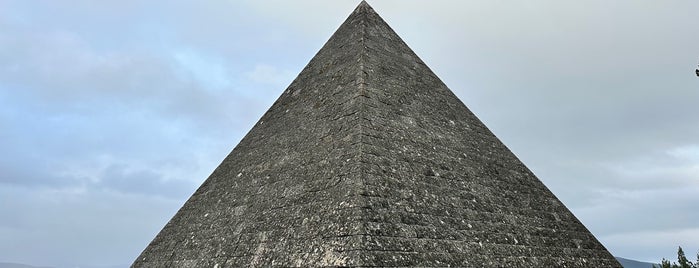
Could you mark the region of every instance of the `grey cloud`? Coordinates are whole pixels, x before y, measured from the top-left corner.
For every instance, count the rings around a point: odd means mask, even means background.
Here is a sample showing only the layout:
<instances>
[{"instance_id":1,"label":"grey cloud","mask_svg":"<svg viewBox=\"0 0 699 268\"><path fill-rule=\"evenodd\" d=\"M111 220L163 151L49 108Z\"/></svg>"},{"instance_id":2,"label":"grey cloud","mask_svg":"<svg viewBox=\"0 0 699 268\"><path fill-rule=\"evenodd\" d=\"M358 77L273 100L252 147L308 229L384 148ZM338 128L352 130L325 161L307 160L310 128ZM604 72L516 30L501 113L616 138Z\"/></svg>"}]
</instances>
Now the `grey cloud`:
<instances>
[{"instance_id":1,"label":"grey cloud","mask_svg":"<svg viewBox=\"0 0 699 268\"><path fill-rule=\"evenodd\" d=\"M669 231L628 232L617 233L613 235L603 236L604 239L620 245L618 252L619 255L633 255L646 256L640 260L654 262L663 258L668 259L672 259L676 256L678 245L681 245L688 257L693 256L698 253L694 249L699 248L699 233L699 229L694 228L692 229L684 229Z\"/></svg>"},{"instance_id":2,"label":"grey cloud","mask_svg":"<svg viewBox=\"0 0 699 268\"><path fill-rule=\"evenodd\" d=\"M184 42L177 34L164 40L169 42L164 44L144 43L139 47L126 44L141 38L140 34L122 30L114 32L111 38L123 43L119 45L103 45L90 27L81 27L71 24L76 19L70 19L66 13L75 12L82 13L91 8L78 5L69 9L62 6L47 18L66 16L57 22L44 18L28 22L7 22L7 27L0 29L0 89L12 91L11 98L23 98L36 108L53 113L91 113L93 108L118 110L122 109L137 110L180 121L185 119L196 127L213 129L221 125L228 127L248 124L239 117L231 117L230 114L242 114L253 119L261 114L267 101L247 92L254 87L244 73L255 67L255 63L248 63L229 58L221 58L221 51L196 49L195 53L208 54L198 66L177 59L178 51L186 50L195 51L188 47L196 44ZM217 64L221 71L219 76L231 80L221 88L211 85L210 77L201 77L197 74L208 71L206 64ZM99 23L119 24L119 20ZM147 19L140 17L135 19L145 23ZM49 12L39 7L37 13ZM229 43L236 43L235 37L231 37ZM250 110L250 106L262 108ZM88 18L94 20L94 14ZM197 18L184 17L193 20Z\"/></svg>"},{"instance_id":3,"label":"grey cloud","mask_svg":"<svg viewBox=\"0 0 699 268\"><path fill-rule=\"evenodd\" d=\"M188 180L166 178L161 174L157 172L158 167L153 168L156 170L143 169L129 170L129 167L121 165L113 165L106 168L100 177L100 181L92 187L121 192L127 194L141 194L149 196L163 196L179 200L192 194L194 188L198 186L196 182L204 178L197 178L194 181Z\"/></svg>"},{"instance_id":4,"label":"grey cloud","mask_svg":"<svg viewBox=\"0 0 699 268\"><path fill-rule=\"evenodd\" d=\"M0 223L0 235L3 239L0 245L3 260L7 261L64 267L73 267L85 265L102 265L115 264L128 265L128 260L132 260L182 204L178 201L140 195L127 195L111 192L88 192L78 189L50 190L46 189L39 191L0 185L0 214L6 215Z\"/></svg>"},{"instance_id":5,"label":"grey cloud","mask_svg":"<svg viewBox=\"0 0 699 268\"><path fill-rule=\"evenodd\" d=\"M649 261L656 261L663 258L672 258L675 254L674 250L680 245L690 252L698 248L699 229L696 225L696 218L693 214L695 205L699 200L696 194L699 187L679 187L675 188L656 190L652 189L640 190L612 190L593 200L592 204L581 207L576 207L576 213L579 218L583 219L587 227L594 231L599 239L607 242L607 246L616 254L622 256L637 256L633 258Z\"/></svg>"},{"instance_id":6,"label":"grey cloud","mask_svg":"<svg viewBox=\"0 0 699 268\"><path fill-rule=\"evenodd\" d=\"M33 157L13 152L14 156L0 159L0 170L2 171L0 175L0 185L4 184L17 185L23 185L33 187L63 187L69 185L79 184L80 180L73 178L63 178L51 172L53 170L50 164L45 163L42 158Z\"/></svg>"},{"instance_id":7,"label":"grey cloud","mask_svg":"<svg viewBox=\"0 0 699 268\"><path fill-rule=\"evenodd\" d=\"M21 99L16 102L11 101L0 101L4 109L15 112L16 116L0 115L0 121L7 125L0 136L0 145L3 149L4 157L0 158L0 183L33 188L51 188L62 189L76 187L86 187L90 190L106 189L116 191L158 195L179 199L184 198L205 178L215 165L233 146L232 141L216 139L224 132L231 133L235 130L224 131L225 126L214 131L191 129L193 124L177 120L154 117L137 110L91 108L96 110L86 113L65 112L58 114L31 109ZM140 188L135 184L143 184ZM61 109L54 107L53 111Z\"/></svg>"}]
</instances>

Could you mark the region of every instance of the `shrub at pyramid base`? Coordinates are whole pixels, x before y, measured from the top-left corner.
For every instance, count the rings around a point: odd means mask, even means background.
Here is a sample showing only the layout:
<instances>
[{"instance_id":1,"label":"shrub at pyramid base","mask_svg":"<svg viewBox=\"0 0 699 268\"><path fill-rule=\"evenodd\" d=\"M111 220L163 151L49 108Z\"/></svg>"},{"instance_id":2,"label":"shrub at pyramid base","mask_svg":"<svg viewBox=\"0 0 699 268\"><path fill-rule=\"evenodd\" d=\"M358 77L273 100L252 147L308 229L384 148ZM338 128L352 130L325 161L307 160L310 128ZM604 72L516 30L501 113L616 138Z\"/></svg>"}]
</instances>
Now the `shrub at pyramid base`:
<instances>
[{"instance_id":1,"label":"shrub at pyramid base","mask_svg":"<svg viewBox=\"0 0 699 268\"><path fill-rule=\"evenodd\" d=\"M575 217L465 106L366 3L362 2L259 121L175 215L135 261L133 267L329 267L362 266L401 267L621 267L617 261Z\"/></svg>"}]
</instances>

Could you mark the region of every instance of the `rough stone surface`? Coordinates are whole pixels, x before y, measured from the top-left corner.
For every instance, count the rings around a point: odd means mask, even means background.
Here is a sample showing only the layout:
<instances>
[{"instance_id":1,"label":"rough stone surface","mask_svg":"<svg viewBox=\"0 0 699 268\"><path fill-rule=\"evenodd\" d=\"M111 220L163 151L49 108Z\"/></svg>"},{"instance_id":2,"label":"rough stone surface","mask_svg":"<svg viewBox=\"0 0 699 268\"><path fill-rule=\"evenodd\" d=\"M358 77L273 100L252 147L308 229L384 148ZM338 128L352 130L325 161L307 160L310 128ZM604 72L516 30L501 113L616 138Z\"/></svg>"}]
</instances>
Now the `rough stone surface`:
<instances>
[{"instance_id":1,"label":"rough stone surface","mask_svg":"<svg viewBox=\"0 0 699 268\"><path fill-rule=\"evenodd\" d=\"M177 213L136 260L133 267L449 267L621 267L615 259L554 195L487 129L366 3L362 2L254 127Z\"/></svg>"}]
</instances>

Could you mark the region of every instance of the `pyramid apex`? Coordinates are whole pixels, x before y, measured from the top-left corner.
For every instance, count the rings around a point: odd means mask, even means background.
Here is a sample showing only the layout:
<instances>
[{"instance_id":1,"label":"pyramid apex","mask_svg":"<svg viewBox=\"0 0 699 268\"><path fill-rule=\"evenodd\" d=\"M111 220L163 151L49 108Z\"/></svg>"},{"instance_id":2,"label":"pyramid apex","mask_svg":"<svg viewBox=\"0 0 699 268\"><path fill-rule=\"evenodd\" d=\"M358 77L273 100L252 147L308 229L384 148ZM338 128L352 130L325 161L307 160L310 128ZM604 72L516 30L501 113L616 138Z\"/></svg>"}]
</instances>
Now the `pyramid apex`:
<instances>
[{"instance_id":1,"label":"pyramid apex","mask_svg":"<svg viewBox=\"0 0 699 268\"><path fill-rule=\"evenodd\" d=\"M354 12L365 11L373 10L373 8L364 0L362 0L359 4L355 9Z\"/></svg>"}]
</instances>

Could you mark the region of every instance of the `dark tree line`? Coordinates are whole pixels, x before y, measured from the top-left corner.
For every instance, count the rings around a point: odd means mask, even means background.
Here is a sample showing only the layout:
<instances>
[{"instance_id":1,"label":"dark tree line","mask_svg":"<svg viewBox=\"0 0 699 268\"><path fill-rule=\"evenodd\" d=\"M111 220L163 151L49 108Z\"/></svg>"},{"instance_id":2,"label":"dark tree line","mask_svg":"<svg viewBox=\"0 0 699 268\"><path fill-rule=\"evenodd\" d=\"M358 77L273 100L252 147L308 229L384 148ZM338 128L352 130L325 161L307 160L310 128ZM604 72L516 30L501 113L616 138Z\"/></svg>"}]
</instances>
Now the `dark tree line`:
<instances>
[{"instance_id":1,"label":"dark tree line","mask_svg":"<svg viewBox=\"0 0 699 268\"><path fill-rule=\"evenodd\" d=\"M697 262L693 263L687 259L683 250L680 246L678 249L677 258L677 262L675 263L676 262L671 263L670 261L663 258L662 262L661 262L660 266L656 265L653 265L653 268L699 268L699 251L697 254Z\"/></svg>"}]
</instances>

